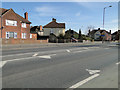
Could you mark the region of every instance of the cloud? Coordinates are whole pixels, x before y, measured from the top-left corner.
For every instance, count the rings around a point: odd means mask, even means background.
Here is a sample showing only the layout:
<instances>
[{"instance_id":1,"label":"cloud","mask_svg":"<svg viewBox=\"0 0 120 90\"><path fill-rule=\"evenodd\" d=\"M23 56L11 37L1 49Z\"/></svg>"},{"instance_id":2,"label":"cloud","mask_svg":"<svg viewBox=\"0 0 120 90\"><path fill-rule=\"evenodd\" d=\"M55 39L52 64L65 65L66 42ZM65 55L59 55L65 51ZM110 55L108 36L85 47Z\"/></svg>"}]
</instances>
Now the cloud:
<instances>
[{"instance_id":1,"label":"cloud","mask_svg":"<svg viewBox=\"0 0 120 90\"><path fill-rule=\"evenodd\" d=\"M110 22L112 23L118 23L118 19L115 19Z\"/></svg>"},{"instance_id":2,"label":"cloud","mask_svg":"<svg viewBox=\"0 0 120 90\"><path fill-rule=\"evenodd\" d=\"M50 6L44 6L40 7L36 7L35 10L38 14L40 16L54 16L58 15L59 12L57 11L60 11L58 8Z\"/></svg>"},{"instance_id":3,"label":"cloud","mask_svg":"<svg viewBox=\"0 0 120 90\"><path fill-rule=\"evenodd\" d=\"M80 12L79 12L75 14L77 15L75 16L80 16Z\"/></svg>"}]
</instances>

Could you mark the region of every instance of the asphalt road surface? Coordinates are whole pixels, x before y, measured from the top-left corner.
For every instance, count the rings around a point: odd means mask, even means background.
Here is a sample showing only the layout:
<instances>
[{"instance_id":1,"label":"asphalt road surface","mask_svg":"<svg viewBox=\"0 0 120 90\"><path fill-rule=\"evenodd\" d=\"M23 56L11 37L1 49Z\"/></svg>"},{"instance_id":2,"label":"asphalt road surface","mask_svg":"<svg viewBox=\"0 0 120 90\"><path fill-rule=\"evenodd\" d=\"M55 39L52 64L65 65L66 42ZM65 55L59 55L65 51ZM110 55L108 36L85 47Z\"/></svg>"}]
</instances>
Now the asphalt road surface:
<instances>
[{"instance_id":1,"label":"asphalt road surface","mask_svg":"<svg viewBox=\"0 0 120 90\"><path fill-rule=\"evenodd\" d=\"M80 46L60 47L56 47L38 48L32 49L10 50L6 50L1 53L3 53L2 60L0 68L2 68L2 88L67 88L65 89L74 88L118 88L118 67L119 63L118 58L118 46L117 46L113 44L101 44L99 45L86 45Z\"/></svg>"}]
</instances>

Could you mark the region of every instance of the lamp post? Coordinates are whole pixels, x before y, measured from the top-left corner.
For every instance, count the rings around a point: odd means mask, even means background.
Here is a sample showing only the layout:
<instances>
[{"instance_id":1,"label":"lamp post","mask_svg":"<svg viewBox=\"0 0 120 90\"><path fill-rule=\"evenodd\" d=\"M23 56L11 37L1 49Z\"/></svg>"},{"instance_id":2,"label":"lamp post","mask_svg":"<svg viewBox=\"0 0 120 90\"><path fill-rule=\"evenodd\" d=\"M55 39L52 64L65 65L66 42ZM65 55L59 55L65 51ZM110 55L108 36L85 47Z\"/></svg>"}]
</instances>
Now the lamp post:
<instances>
[{"instance_id":1,"label":"lamp post","mask_svg":"<svg viewBox=\"0 0 120 90\"><path fill-rule=\"evenodd\" d=\"M2 15L0 16L1 18L1 41L2 39L2 27L3 29L2 24Z\"/></svg>"},{"instance_id":2,"label":"lamp post","mask_svg":"<svg viewBox=\"0 0 120 90\"><path fill-rule=\"evenodd\" d=\"M107 6L109 7L104 7L103 12L103 28L104 30L104 26L105 16L105 9L113 6Z\"/></svg>"}]
</instances>

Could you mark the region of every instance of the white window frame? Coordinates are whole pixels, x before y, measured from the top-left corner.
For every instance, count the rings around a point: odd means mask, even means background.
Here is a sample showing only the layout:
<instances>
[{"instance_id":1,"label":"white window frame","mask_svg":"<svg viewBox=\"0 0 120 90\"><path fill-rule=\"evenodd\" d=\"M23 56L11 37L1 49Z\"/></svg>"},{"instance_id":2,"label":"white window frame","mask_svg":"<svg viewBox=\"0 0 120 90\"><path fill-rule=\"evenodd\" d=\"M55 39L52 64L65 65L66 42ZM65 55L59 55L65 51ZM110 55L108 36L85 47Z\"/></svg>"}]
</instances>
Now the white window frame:
<instances>
[{"instance_id":1,"label":"white window frame","mask_svg":"<svg viewBox=\"0 0 120 90\"><path fill-rule=\"evenodd\" d=\"M9 39L9 32L6 32L6 39Z\"/></svg>"},{"instance_id":2,"label":"white window frame","mask_svg":"<svg viewBox=\"0 0 120 90\"><path fill-rule=\"evenodd\" d=\"M14 33L14 37L16 40L17 36L17 33L15 31Z\"/></svg>"},{"instance_id":3,"label":"white window frame","mask_svg":"<svg viewBox=\"0 0 120 90\"><path fill-rule=\"evenodd\" d=\"M26 28L26 23L22 23L22 27L25 28Z\"/></svg>"},{"instance_id":4,"label":"white window frame","mask_svg":"<svg viewBox=\"0 0 120 90\"><path fill-rule=\"evenodd\" d=\"M30 38L32 38L32 34L30 34Z\"/></svg>"},{"instance_id":5,"label":"white window frame","mask_svg":"<svg viewBox=\"0 0 120 90\"><path fill-rule=\"evenodd\" d=\"M6 26L17 26L17 21L11 20L7 20L6 18Z\"/></svg>"},{"instance_id":6,"label":"white window frame","mask_svg":"<svg viewBox=\"0 0 120 90\"><path fill-rule=\"evenodd\" d=\"M22 39L26 39L26 35L28 35L26 33L22 33Z\"/></svg>"}]
</instances>

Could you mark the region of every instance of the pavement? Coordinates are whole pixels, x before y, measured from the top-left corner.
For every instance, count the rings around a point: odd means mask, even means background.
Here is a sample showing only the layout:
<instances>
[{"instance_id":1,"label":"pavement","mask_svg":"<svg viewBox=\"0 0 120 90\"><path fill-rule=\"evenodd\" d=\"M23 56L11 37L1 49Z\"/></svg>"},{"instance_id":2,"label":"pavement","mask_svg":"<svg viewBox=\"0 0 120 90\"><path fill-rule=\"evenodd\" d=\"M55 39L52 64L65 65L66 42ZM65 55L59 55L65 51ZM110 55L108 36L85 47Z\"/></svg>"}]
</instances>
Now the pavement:
<instances>
[{"instance_id":1,"label":"pavement","mask_svg":"<svg viewBox=\"0 0 120 90\"><path fill-rule=\"evenodd\" d=\"M5 88L66 88L64 89L77 88L118 88L118 64L119 66L118 57L118 47L116 44L112 43L108 43L106 44L99 44L73 45L67 46L53 47L35 48L31 49L27 48L21 49L7 50L3 50L2 53L2 60L0 68L2 68L2 87Z\"/></svg>"}]
</instances>

